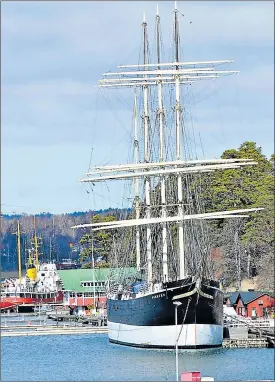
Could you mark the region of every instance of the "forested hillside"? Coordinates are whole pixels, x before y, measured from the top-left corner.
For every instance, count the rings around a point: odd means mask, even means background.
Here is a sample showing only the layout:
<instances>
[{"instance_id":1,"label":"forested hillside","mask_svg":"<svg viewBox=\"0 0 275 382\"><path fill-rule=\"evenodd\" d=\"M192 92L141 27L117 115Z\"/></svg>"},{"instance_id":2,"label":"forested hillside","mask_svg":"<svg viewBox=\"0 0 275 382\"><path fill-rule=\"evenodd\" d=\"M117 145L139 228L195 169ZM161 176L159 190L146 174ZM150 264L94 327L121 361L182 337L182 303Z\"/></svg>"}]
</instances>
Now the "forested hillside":
<instances>
[{"instance_id":1,"label":"forested hillside","mask_svg":"<svg viewBox=\"0 0 275 382\"><path fill-rule=\"evenodd\" d=\"M209 261L212 261L215 274L226 286L233 282L237 287L242 279L258 276L259 286L264 289L273 289L274 279L274 154L268 159L254 142L245 142L237 149L229 149L222 154L221 158L251 158L258 162L258 166L252 166L235 170L224 170L201 175L199 179L200 183L200 196L203 200L205 212L256 207L265 207L264 211L253 214L249 218L208 221L208 231L211 250L209 256ZM79 259L88 262L85 266L89 266L89 262L92 242L89 236L83 235L83 231L70 229L73 225L87 223L95 214L94 221L102 221L117 218L122 211L115 209L100 211L77 212L60 215L53 215L49 213L42 213L36 217L38 234L41 238L41 260L50 260L60 261L65 258ZM1 233L2 239L1 256L2 270L14 270L17 266L16 238L13 234L16 230L16 221L20 220L22 232L22 248L23 264L33 233L33 216L24 215L3 215L1 225ZM103 265L108 266L111 254L109 250L111 244L107 231L98 231L94 237L94 248L97 256L102 259ZM194 183L198 179L194 177Z\"/></svg>"},{"instance_id":2,"label":"forested hillside","mask_svg":"<svg viewBox=\"0 0 275 382\"><path fill-rule=\"evenodd\" d=\"M228 219L216 221L209 223L213 248L219 248L221 255L215 266L223 268L222 277L226 286L233 281L238 285L242 279L258 275L258 284L260 288L274 289L274 153L269 160L263 154L261 149L253 142L244 142L238 150L227 150L222 154L222 158L251 158L258 162L258 165L236 170L217 171L205 176L203 188L203 198L207 212L218 210L259 207L263 207L264 211L252 214L250 218L238 219Z\"/></svg>"},{"instance_id":3,"label":"forested hillside","mask_svg":"<svg viewBox=\"0 0 275 382\"><path fill-rule=\"evenodd\" d=\"M72 226L89 222L93 215L97 214L103 217L110 214L116 215L118 210L110 208L106 210L79 212L75 212L66 214L56 215L49 213L36 214L36 229L39 240L40 247L39 249L41 261L52 260L58 262L66 259L79 260L79 255L83 248L79 243L83 233L81 230L75 230L71 229ZM34 233L34 221L32 215L23 214L19 215L2 215L1 220L1 271L16 270L18 262L17 257L17 250L16 237L15 233L17 228L17 221L20 221L21 238L22 266L26 263L28 251L32 244Z\"/></svg>"}]
</instances>

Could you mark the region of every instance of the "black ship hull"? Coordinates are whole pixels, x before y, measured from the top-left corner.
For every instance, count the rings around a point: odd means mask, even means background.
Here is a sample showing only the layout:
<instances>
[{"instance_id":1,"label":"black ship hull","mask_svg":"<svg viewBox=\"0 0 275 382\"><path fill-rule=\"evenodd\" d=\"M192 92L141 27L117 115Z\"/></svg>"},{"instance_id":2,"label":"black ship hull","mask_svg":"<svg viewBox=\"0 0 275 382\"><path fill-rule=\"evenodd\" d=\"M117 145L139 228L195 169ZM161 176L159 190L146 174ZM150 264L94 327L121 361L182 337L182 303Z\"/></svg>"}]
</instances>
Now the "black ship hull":
<instances>
[{"instance_id":1,"label":"black ship hull","mask_svg":"<svg viewBox=\"0 0 275 382\"><path fill-rule=\"evenodd\" d=\"M121 296L117 299L107 298L107 305L108 331L110 342L131 346L150 348L175 348L176 336L179 336L178 344L179 348L196 348L217 347L222 345L223 331L223 295L217 282L210 280L202 280L199 286L189 278L185 279L166 284L163 289L149 294L139 295L126 299ZM175 324L175 302L181 303L177 308L177 328Z\"/></svg>"}]
</instances>

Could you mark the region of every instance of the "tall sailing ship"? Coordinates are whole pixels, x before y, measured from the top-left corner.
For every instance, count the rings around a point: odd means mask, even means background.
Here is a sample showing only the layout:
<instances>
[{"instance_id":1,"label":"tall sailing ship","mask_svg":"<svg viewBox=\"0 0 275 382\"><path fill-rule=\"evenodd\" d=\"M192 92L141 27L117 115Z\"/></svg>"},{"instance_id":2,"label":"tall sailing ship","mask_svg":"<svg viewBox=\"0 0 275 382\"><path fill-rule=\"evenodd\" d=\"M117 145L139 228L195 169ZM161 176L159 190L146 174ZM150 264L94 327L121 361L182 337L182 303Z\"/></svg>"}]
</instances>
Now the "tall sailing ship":
<instances>
[{"instance_id":1,"label":"tall sailing ship","mask_svg":"<svg viewBox=\"0 0 275 382\"><path fill-rule=\"evenodd\" d=\"M17 223L17 229L16 233L17 239L18 263L18 279L5 279L1 285L1 293L0 306L1 310L12 309L16 307L21 311L28 312L33 310L34 306L41 304L61 303L63 300L63 294L60 276L58 274L55 264L51 262L47 263L41 263L39 260L39 249L38 238L36 234L36 227L35 216L34 218L34 235L31 247L28 251L28 258L26 266L26 275L22 277L21 256L21 234L19 220Z\"/></svg>"},{"instance_id":2,"label":"tall sailing ship","mask_svg":"<svg viewBox=\"0 0 275 382\"><path fill-rule=\"evenodd\" d=\"M125 219L100 223L86 223L72 228L91 228L92 232L107 230L113 233L115 242L113 258L119 258L119 265L130 263L134 258L137 272L134 279L122 272L119 282L111 277L107 286L107 312L109 340L114 343L145 348L173 348L177 341L179 348L193 348L218 347L222 345L223 331L223 294L218 281L214 280L209 261L210 248L207 239L207 220L248 217L247 212L254 212L261 209L256 208L205 213L199 190L200 179L208 173L228 169L236 169L257 164L251 159L192 159L191 151L188 145L188 131L185 121L185 109L182 105L182 93L187 87L196 86L196 82L216 79L220 77L237 73L236 71L220 69L220 66L232 63L232 60L213 61L197 61L185 62L180 59L179 12L175 3L173 15L173 58L170 63L162 60L160 17L157 10L156 21L156 59L149 63L149 49L147 23L144 16L142 24L143 46L143 59L139 64L120 65L118 72L109 72L104 74L98 85L100 88L133 89L133 116L132 143L135 163L94 167L81 182L90 182L94 188L97 182L105 182L119 180L133 183L134 199L132 212Z\"/></svg>"}]
</instances>

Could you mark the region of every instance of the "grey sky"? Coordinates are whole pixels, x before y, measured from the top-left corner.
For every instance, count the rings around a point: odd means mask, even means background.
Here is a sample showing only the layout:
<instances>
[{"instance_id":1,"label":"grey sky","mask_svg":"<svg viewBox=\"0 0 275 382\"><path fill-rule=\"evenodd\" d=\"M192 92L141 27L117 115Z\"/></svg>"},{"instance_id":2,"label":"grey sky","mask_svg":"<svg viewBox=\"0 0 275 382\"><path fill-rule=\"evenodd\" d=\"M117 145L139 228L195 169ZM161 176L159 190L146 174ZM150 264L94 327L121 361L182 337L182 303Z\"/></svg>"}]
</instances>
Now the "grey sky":
<instances>
[{"instance_id":1,"label":"grey sky","mask_svg":"<svg viewBox=\"0 0 275 382\"><path fill-rule=\"evenodd\" d=\"M124 138L129 133L132 113L121 104L118 110L119 119L124 121L123 127L115 118L95 86L102 73L110 70L114 71L119 64L137 62L141 43L141 22L145 11L150 33L153 37L156 2L147 1L99 2L63 1L59 2L6 2L2 5L2 212L37 212L48 211L57 213L108 207L111 200L93 199L77 181L87 170L93 148L92 164L105 163L107 157L111 163L120 163L126 159L128 151L123 146ZM269 158L273 151L274 57L274 2L257 1L244 1L186 2L178 1L178 7L181 13L181 41L185 60L235 59L234 69L241 70L240 75L222 84L212 100L202 101L197 104L194 117L197 122L196 132L201 134L206 158L219 157L224 149L237 147L245 140L255 140ZM159 6L164 44L169 48L173 7L173 2L161 2ZM22 208L6 205L23 206Z\"/></svg>"}]
</instances>

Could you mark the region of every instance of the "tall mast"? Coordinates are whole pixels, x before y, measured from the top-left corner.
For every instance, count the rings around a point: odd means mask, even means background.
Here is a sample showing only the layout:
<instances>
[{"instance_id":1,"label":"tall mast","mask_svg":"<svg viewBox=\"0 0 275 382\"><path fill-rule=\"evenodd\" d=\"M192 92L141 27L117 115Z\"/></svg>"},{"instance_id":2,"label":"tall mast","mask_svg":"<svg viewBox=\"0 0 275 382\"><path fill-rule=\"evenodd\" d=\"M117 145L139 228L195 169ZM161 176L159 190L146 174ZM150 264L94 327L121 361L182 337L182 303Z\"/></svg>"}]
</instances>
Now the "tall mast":
<instances>
[{"instance_id":1,"label":"tall mast","mask_svg":"<svg viewBox=\"0 0 275 382\"><path fill-rule=\"evenodd\" d=\"M134 88L134 143L135 163L138 164L139 162L139 152L138 133L137 112L137 99L136 88ZM138 225L136 228L136 267L139 272L140 270L140 229ZM139 179L135 177L135 205L136 219L139 219L140 215L139 196Z\"/></svg>"},{"instance_id":2,"label":"tall mast","mask_svg":"<svg viewBox=\"0 0 275 382\"><path fill-rule=\"evenodd\" d=\"M34 236L35 252L35 263L37 270L38 268L38 241L36 231L36 221L35 214L33 219L34 225Z\"/></svg>"},{"instance_id":3,"label":"tall mast","mask_svg":"<svg viewBox=\"0 0 275 382\"><path fill-rule=\"evenodd\" d=\"M52 239L50 236L49 241L49 257L51 263L52 257Z\"/></svg>"},{"instance_id":4,"label":"tall mast","mask_svg":"<svg viewBox=\"0 0 275 382\"><path fill-rule=\"evenodd\" d=\"M20 228L20 224L18 219L17 224L17 240L18 256L18 267L19 283L21 283L22 276L21 261L21 245Z\"/></svg>"},{"instance_id":5,"label":"tall mast","mask_svg":"<svg viewBox=\"0 0 275 382\"><path fill-rule=\"evenodd\" d=\"M17 244L18 262L18 271L19 283L21 283L22 275L21 257L21 239L20 224L18 219L17 224L17 229L15 233L12 233L17 236ZM8 256L9 254L9 246L8 248Z\"/></svg>"},{"instance_id":6,"label":"tall mast","mask_svg":"<svg viewBox=\"0 0 275 382\"><path fill-rule=\"evenodd\" d=\"M178 237L179 249L180 271L180 279L185 278L185 265L184 242L183 220L183 208L182 201L183 203L182 184L182 178L179 174L178 179L178 214L182 219L178 225ZM180 75L175 73L176 99L176 103L175 107L176 113L176 159L180 161L181 155L181 136L180 132L181 126L181 117L180 94ZM178 16L177 3L175 0L174 23L174 32L175 54L175 62L178 63L179 61L179 31ZM179 70L179 66L176 64L176 70Z\"/></svg>"},{"instance_id":7,"label":"tall mast","mask_svg":"<svg viewBox=\"0 0 275 382\"><path fill-rule=\"evenodd\" d=\"M93 307L96 312L96 300L95 283L95 267L94 254L94 250L93 233L91 229L91 240L92 238L91 242L92 256L92 260L93 276L93 295L94 307Z\"/></svg>"},{"instance_id":8,"label":"tall mast","mask_svg":"<svg viewBox=\"0 0 275 382\"><path fill-rule=\"evenodd\" d=\"M162 91L162 87L161 74L158 83L158 107L159 123L160 145L160 162L164 162L164 113ZM163 255L162 259L163 267L163 281L165 282L168 278L167 251L168 253L167 246L167 232L166 223L163 223L162 232L162 247ZM166 212L166 200L165 179L164 175L161 179L161 194L162 216L165 219L167 215ZM160 17L158 13L158 5L157 7L156 23L157 43L157 62L159 65L161 61L160 50ZM160 71L160 67L158 64L158 68Z\"/></svg>"},{"instance_id":9,"label":"tall mast","mask_svg":"<svg viewBox=\"0 0 275 382\"><path fill-rule=\"evenodd\" d=\"M98 87L118 88L141 87L143 92L143 118L144 162L129 164L124 166L120 165L108 166L96 166L92 172L87 173L88 177L79 182L98 182L131 178L143 178L145 185L145 217L141 218L139 210L140 204L137 199L139 183L136 183L135 191L136 201L135 206L137 218L125 224L120 221L114 222L103 229L111 229L129 226L146 226L146 253L149 285L151 285L152 277L152 237L151 232L152 224L161 224L162 229L163 269L163 279L167 274L167 249L165 223L172 222L176 223L178 227L178 246L180 270L179 274L180 278L185 278L184 239L184 231L183 220L194 219L189 215L184 215L183 200L183 174L213 171L218 169L235 168L253 163L235 163L223 162L219 163L213 162L181 161L181 142L182 138L181 125L180 85L189 84L199 81L218 78L225 75L235 74L239 71L229 70L219 70L214 66L233 62L232 60L198 61L180 62L179 56L179 26L177 5L175 1L173 34L174 46L174 56L172 62L162 63L160 53L160 20L157 9L157 63L149 63L147 25L145 16L142 24L143 42L143 63L124 65L119 65L119 71L103 73L103 79L98 82ZM165 119L165 114L163 106L163 87L171 84L175 85L175 124L176 148L173 160L165 163ZM159 154L160 162L150 162L151 158L149 151L150 136L149 113L149 86L157 87L158 93L159 134L160 148ZM177 215L169 218L167 210L167 184L165 179L166 175L175 173L177 180ZM152 209L150 191L151 185L150 176L156 176L160 179L161 191L161 217L156 218L151 216ZM140 248L141 244L138 232L136 236L137 260L137 269L140 264ZM193 218L215 218L216 214L212 216L197 216ZM135 145L135 158L139 157L138 148ZM85 224L76 226L74 228L92 226ZM92 225L97 230L100 226ZM232 215L227 217L236 217Z\"/></svg>"},{"instance_id":10,"label":"tall mast","mask_svg":"<svg viewBox=\"0 0 275 382\"><path fill-rule=\"evenodd\" d=\"M149 153L149 123L148 100L148 85L143 85L144 109L144 160L147 164L150 160ZM149 224L146 229L146 254L147 258L148 280L148 284L150 285L152 281L152 262L151 239L152 241L151 234L151 229ZM147 31L147 24L145 18L145 13L144 18L142 25L143 29L143 40L144 50L143 54L144 58L144 67L146 71L148 62L148 49L147 38L148 40ZM150 178L146 178L145 183L145 190L146 212L146 217L149 219L151 215L150 202ZM144 75L145 79L147 78L147 74Z\"/></svg>"}]
</instances>

